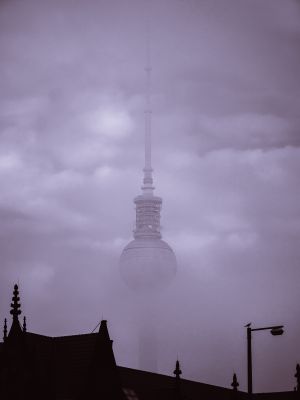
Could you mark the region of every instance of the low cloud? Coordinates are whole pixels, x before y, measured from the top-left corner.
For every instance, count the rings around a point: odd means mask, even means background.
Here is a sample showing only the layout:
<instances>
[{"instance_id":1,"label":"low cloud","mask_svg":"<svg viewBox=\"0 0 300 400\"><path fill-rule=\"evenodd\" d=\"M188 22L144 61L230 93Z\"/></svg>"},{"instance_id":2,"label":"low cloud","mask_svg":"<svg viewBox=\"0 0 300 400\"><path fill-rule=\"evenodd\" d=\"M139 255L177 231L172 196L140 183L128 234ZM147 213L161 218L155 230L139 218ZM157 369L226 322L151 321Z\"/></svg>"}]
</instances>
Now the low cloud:
<instances>
[{"instance_id":1,"label":"low cloud","mask_svg":"<svg viewBox=\"0 0 300 400\"><path fill-rule=\"evenodd\" d=\"M23 310L27 314L29 330L54 335L91 331L102 317L108 319L118 362L127 366L137 367L139 315L149 309L157 329L160 352L159 367L161 372L171 374L177 352L182 361L184 377L229 387L234 369L244 390L246 386L245 324L251 320L254 325L280 323L286 326L286 334L277 341L269 337L256 338L255 391L291 390L294 385L293 376L300 336L298 314L300 276L298 267L300 222L299 155L299 4L293 1L250 1L241 3L236 0L216 5L210 1L155 1L148 5L134 0L129 2L63 1L43 2L28 0L26 4L18 1L0 2L1 89L0 100L0 254L0 318L7 317L13 283L20 282ZM177 279L152 302L132 294L121 279L118 268L118 257L132 236L135 219L133 199L139 192L142 184L145 76L145 42L144 21L148 12L152 21L151 46L153 70L151 87L154 177L157 195L163 196L162 235L175 251L178 263Z\"/></svg>"}]
</instances>

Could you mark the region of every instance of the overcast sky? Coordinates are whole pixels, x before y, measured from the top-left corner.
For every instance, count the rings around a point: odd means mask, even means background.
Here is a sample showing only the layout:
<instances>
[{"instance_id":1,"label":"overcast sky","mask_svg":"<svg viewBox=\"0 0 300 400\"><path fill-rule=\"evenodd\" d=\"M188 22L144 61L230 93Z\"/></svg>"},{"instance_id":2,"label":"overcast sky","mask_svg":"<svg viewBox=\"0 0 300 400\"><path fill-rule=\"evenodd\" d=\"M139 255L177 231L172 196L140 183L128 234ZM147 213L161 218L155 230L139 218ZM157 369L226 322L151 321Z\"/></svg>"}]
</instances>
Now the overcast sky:
<instances>
[{"instance_id":1,"label":"overcast sky","mask_svg":"<svg viewBox=\"0 0 300 400\"><path fill-rule=\"evenodd\" d=\"M122 283L118 268L118 258L124 246L130 241L135 217L133 199L141 190L143 159L145 67L145 24L147 7L151 22L153 137L153 160L156 194L163 197L162 221L163 237L173 248L178 260L178 272L175 280L153 305L158 323L159 372L171 374L178 354L182 364L183 377L229 387L235 370L242 390L246 390L246 323L252 322L254 326L284 324L287 332L281 337L274 337L265 332L257 332L253 341L254 391L293 390L296 363L300 361L300 245L300 188L299 184L300 152L299 112L300 100L300 2L296 0L170 0L158 1L116 0L0 0L0 253L0 318L8 317L13 284L19 281L23 310L28 317L28 330L49 335L58 335L90 332L102 317L108 320L117 362L125 366L137 367L137 320L139 299Z\"/></svg>"}]
</instances>

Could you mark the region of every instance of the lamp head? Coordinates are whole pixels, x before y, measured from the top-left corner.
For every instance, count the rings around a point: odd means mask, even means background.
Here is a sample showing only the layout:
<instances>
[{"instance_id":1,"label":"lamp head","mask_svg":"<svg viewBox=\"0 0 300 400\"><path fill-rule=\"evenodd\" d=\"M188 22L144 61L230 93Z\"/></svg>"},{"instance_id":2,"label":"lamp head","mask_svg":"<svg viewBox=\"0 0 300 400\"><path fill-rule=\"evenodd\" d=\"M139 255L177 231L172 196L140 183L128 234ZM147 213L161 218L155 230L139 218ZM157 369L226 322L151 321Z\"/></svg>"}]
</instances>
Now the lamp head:
<instances>
[{"instance_id":1,"label":"lamp head","mask_svg":"<svg viewBox=\"0 0 300 400\"><path fill-rule=\"evenodd\" d=\"M284 333L284 329L283 331L282 327L278 328L274 328L270 330L272 331L270 331L273 336L282 335Z\"/></svg>"}]
</instances>

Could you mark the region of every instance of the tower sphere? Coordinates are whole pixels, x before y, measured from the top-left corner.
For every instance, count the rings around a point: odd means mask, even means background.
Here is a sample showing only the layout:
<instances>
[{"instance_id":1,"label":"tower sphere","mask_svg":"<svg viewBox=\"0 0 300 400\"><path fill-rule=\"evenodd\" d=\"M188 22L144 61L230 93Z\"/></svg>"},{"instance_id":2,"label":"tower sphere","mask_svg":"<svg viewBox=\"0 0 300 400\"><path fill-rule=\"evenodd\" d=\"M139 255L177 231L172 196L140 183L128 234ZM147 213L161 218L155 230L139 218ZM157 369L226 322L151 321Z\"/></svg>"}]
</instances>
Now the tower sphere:
<instances>
[{"instance_id":1,"label":"tower sphere","mask_svg":"<svg viewBox=\"0 0 300 400\"><path fill-rule=\"evenodd\" d=\"M120 270L122 278L129 287L135 291L147 292L148 291L154 291L165 288L168 284L172 280L176 273L176 258L174 253L170 246L162 239L148 237L150 238L140 238L132 240L124 249L120 258Z\"/></svg>"}]
</instances>

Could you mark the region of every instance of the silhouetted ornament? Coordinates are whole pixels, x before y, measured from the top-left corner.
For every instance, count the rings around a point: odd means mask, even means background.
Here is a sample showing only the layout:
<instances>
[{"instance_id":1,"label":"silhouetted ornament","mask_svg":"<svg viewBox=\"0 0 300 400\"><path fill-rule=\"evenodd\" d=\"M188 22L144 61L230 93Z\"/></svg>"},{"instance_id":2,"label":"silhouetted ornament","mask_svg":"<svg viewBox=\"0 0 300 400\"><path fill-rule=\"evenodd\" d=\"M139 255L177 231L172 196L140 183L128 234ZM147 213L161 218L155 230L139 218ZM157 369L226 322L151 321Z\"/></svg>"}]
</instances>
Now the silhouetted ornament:
<instances>
[{"instance_id":1,"label":"silhouetted ornament","mask_svg":"<svg viewBox=\"0 0 300 400\"><path fill-rule=\"evenodd\" d=\"M3 336L3 341L5 341L7 337L7 320L5 317L4 321Z\"/></svg>"},{"instance_id":2,"label":"silhouetted ornament","mask_svg":"<svg viewBox=\"0 0 300 400\"><path fill-rule=\"evenodd\" d=\"M21 308L20 310L21 304L19 303L20 299L19 294L18 285L15 284L14 287L13 295L12 300L10 313L13 317L13 319L18 319L18 317L21 313Z\"/></svg>"},{"instance_id":3,"label":"silhouetted ornament","mask_svg":"<svg viewBox=\"0 0 300 400\"><path fill-rule=\"evenodd\" d=\"M297 380L297 384L296 389L298 391L300 391L300 365L298 364L297 363L296 370L296 374L293 376L295 376Z\"/></svg>"},{"instance_id":4,"label":"silhouetted ornament","mask_svg":"<svg viewBox=\"0 0 300 400\"><path fill-rule=\"evenodd\" d=\"M22 328L19 321L18 317L21 313L21 307L19 294L18 285L15 284L14 287L12 300L10 314L12 315L13 319L8 335L8 339L15 337L15 338L22 334Z\"/></svg>"},{"instance_id":5,"label":"silhouetted ornament","mask_svg":"<svg viewBox=\"0 0 300 400\"><path fill-rule=\"evenodd\" d=\"M180 368L180 364L178 359L176 362L176 366L174 371L173 372L175 376L176 379L180 379L180 374L181 376L182 372Z\"/></svg>"},{"instance_id":6,"label":"silhouetted ornament","mask_svg":"<svg viewBox=\"0 0 300 400\"><path fill-rule=\"evenodd\" d=\"M23 332L26 332L27 330L26 320L26 316L24 316L23 321Z\"/></svg>"},{"instance_id":7,"label":"silhouetted ornament","mask_svg":"<svg viewBox=\"0 0 300 400\"><path fill-rule=\"evenodd\" d=\"M174 371L173 372L175 376L175 387L174 385L175 393L175 397L173 397L177 400L181 400L182 398L181 387L181 383L180 376L182 373L181 369L180 368L180 364L178 359L176 362L176 366Z\"/></svg>"},{"instance_id":8,"label":"silhouetted ornament","mask_svg":"<svg viewBox=\"0 0 300 400\"><path fill-rule=\"evenodd\" d=\"M234 372L233 376L233 380L231 384L232 387L234 391L237 391L238 386L239 388L239 383L238 383L236 374Z\"/></svg>"}]
</instances>

